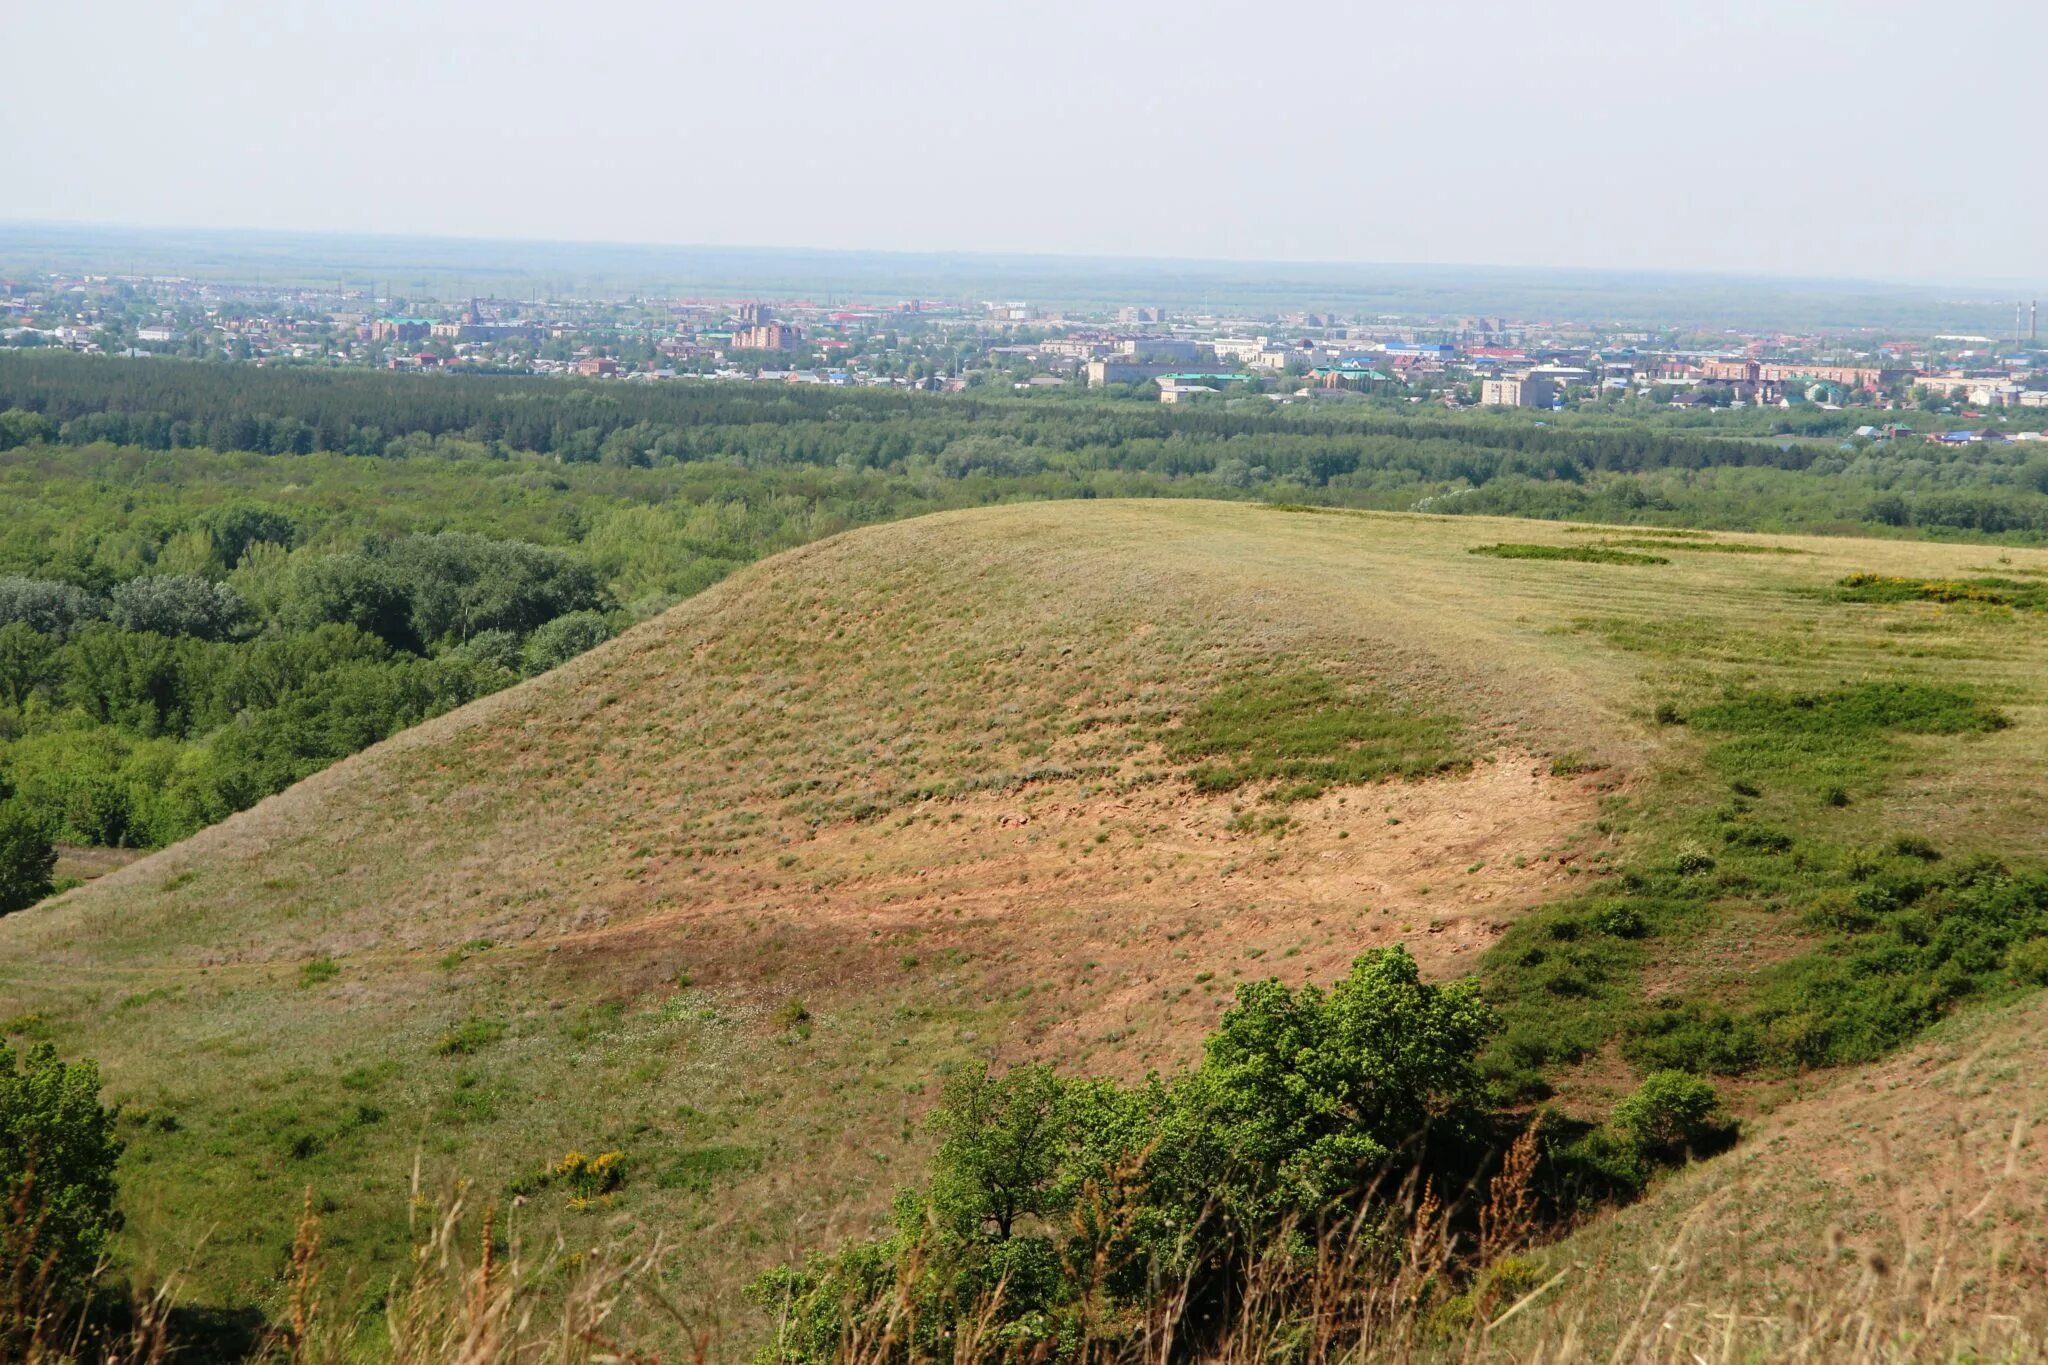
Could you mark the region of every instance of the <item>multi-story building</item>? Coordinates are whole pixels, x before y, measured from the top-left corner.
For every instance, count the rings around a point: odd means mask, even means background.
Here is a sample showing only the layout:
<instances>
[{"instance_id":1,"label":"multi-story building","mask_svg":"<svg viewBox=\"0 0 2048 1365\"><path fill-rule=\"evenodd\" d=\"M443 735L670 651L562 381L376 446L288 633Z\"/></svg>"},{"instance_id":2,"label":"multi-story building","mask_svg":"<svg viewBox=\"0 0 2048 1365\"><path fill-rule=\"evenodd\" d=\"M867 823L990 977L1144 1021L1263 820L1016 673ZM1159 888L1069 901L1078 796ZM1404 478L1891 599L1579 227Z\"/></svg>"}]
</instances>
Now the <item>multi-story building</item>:
<instances>
[{"instance_id":1,"label":"multi-story building","mask_svg":"<svg viewBox=\"0 0 2048 1365\"><path fill-rule=\"evenodd\" d=\"M1715 359L1703 362L1699 367L1700 378L1709 383L1754 385L1760 381L1761 362L1751 359Z\"/></svg>"},{"instance_id":2,"label":"multi-story building","mask_svg":"<svg viewBox=\"0 0 2048 1365\"><path fill-rule=\"evenodd\" d=\"M427 339L434 325L430 320L409 318L383 318L370 323L370 339L374 341L390 341L405 343Z\"/></svg>"},{"instance_id":3,"label":"multi-story building","mask_svg":"<svg viewBox=\"0 0 2048 1365\"><path fill-rule=\"evenodd\" d=\"M734 329L730 344L730 349L748 351L795 351L802 342L803 335L800 329L784 323L766 322Z\"/></svg>"},{"instance_id":4,"label":"multi-story building","mask_svg":"<svg viewBox=\"0 0 2048 1365\"><path fill-rule=\"evenodd\" d=\"M1482 382L1481 406L1518 407L1546 407L1550 405L1555 394L1549 380L1532 376L1517 376L1488 379Z\"/></svg>"},{"instance_id":5,"label":"multi-story building","mask_svg":"<svg viewBox=\"0 0 2048 1365\"><path fill-rule=\"evenodd\" d=\"M1851 389L1864 389L1880 392L1910 377L1912 373L1909 369L1863 366L1819 365L1801 362L1782 361L1778 362L1764 362L1757 367L1759 381L1781 383L1800 381L1828 383Z\"/></svg>"}]
</instances>

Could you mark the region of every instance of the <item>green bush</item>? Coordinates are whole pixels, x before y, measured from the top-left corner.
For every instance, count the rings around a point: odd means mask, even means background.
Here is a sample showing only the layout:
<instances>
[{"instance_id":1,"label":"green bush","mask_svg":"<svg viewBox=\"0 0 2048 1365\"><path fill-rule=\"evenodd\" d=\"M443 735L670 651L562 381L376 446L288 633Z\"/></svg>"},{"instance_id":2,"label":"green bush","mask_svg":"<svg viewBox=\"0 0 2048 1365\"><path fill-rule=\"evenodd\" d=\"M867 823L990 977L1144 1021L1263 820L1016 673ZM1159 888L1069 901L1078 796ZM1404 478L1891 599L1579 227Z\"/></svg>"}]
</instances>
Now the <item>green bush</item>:
<instances>
[{"instance_id":1,"label":"green bush","mask_svg":"<svg viewBox=\"0 0 2048 1365\"><path fill-rule=\"evenodd\" d=\"M763 1358L780 1361L831 1361L846 1335L907 1306L900 1319L930 1338L905 1344L910 1356L943 1351L953 1323L985 1308L1002 1355L1051 1352L1087 1312L1127 1313L1156 1302L1157 1276L1185 1277L1198 1284L1270 1252L1276 1239L1323 1225L1334 1238L1378 1236L1378 1223L1358 1220L1357 1203L1422 1167L1445 1188L1462 1188L1482 1173L1490 1130L1477 1054L1494 1021L1470 986L1426 984L1404 949L1366 953L1332 988L1248 982L1206 1045L1200 1066L1171 1082L1155 1077L1136 1087L1061 1078L1044 1066L964 1071L949 1079L930 1122L941 1135L927 1187L899 1195L892 1234L762 1276L749 1291L781 1324Z\"/></svg>"},{"instance_id":2,"label":"green bush","mask_svg":"<svg viewBox=\"0 0 2048 1365\"><path fill-rule=\"evenodd\" d=\"M1735 1128L1722 1111L1719 1096L1710 1083L1680 1070L1659 1070L1648 1075L1638 1089L1616 1105L1609 1123L1644 1161L1659 1164L1714 1153L1733 1140Z\"/></svg>"},{"instance_id":3,"label":"green bush","mask_svg":"<svg viewBox=\"0 0 2048 1365\"><path fill-rule=\"evenodd\" d=\"M100 1104L98 1069L92 1061L62 1062L49 1044L38 1045L24 1057L0 1045L0 1221L6 1275L19 1291L42 1276L49 1295L60 1303L74 1299L92 1274L121 1218L115 1208L115 1168L123 1146L115 1134L116 1113Z\"/></svg>"}]
</instances>

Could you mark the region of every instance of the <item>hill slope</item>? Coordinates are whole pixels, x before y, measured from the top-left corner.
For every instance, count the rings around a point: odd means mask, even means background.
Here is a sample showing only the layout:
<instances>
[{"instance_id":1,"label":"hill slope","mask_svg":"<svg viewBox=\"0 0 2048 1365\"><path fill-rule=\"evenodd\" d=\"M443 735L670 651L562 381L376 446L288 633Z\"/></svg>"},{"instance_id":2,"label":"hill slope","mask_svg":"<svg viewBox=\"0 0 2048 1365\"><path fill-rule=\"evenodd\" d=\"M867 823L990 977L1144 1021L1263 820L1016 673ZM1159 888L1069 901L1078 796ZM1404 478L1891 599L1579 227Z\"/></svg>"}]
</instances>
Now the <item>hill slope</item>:
<instances>
[{"instance_id":1,"label":"hill slope","mask_svg":"<svg viewBox=\"0 0 2048 1365\"><path fill-rule=\"evenodd\" d=\"M1672 686L1817 683L1847 676L1968 676L2020 723L1967 744L1922 745L1883 797L1825 819L1936 828L1968 810L1971 839L2031 858L2048 838L2034 787L2042 639L2034 626L1935 605L1846 609L1820 590L1851 571L1966 576L1989 557L1982 548L1842 541L1782 541L1783 555L1656 549L1649 564L1492 558L1467 552L1490 541L1589 543L1552 526L1409 516L1322 515L1205 503L1066 503L951 514L848 534L765 562L561 670L407 733L191 840L0 923L0 1017L100 1061L130 1110L124 1184L132 1244L190 1264L200 1296L230 1306L270 1299L303 1188L328 1209L329 1243L373 1277L403 1252L407 1176L417 1152L431 1182L463 1174L505 1190L570 1149L624 1151L630 1183L615 1205L579 1212L537 1196L525 1218L564 1221L572 1241L651 1227L686 1245L683 1277L710 1303L757 1267L864 1227L916 1164L927 1087L951 1060L1037 1056L1123 1076L1186 1062L1239 979L1329 977L1363 947L1400 939L1441 976L1469 970L1523 909L1569 894L1629 851L1622 812L1698 775L1698 741L1651 714ZM1424 777L1266 802L1274 782L1230 786L1229 699L1281 686L1324 687ZM1626 1078L1610 1055L1563 1084L1592 1103ZM1659 979L1714 970L1712 944ZM1187 739L1199 722L1225 737L1206 751Z\"/></svg>"}]
</instances>

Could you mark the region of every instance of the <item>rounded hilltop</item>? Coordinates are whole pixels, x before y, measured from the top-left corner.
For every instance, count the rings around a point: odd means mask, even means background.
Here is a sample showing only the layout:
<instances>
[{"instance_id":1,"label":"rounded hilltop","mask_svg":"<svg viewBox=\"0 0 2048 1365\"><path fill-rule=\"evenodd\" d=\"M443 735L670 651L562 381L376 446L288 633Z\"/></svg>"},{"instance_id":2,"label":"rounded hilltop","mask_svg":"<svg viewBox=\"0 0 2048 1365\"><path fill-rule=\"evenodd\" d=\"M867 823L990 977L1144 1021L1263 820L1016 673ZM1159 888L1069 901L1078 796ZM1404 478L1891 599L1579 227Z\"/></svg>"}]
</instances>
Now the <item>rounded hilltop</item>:
<instances>
[{"instance_id":1,"label":"rounded hilltop","mask_svg":"<svg viewBox=\"0 0 2048 1365\"><path fill-rule=\"evenodd\" d=\"M1978 646L1964 672L2026 722L2037 646L1991 622L1944 614L1922 635L1888 635L1860 611L1951 613L1946 604L1843 604L1824 592L1852 572L1962 577L1981 549L1848 541L1664 537L1650 554L1476 554L1474 547L1605 545L1597 534L1523 522L1170 501L1077 501L961 511L847 533L765 561L564 667L397 736L187 841L0 922L0 1002L69 1051L96 1057L133 1115L123 1176L131 1246L182 1245L225 1218L239 1231L195 1253L194 1282L223 1303L267 1294L305 1187L320 1190L332 1238L373 1268L405 1246L405 1192L416 1152L427 1179L522 1191L571 1153L616 1153L624 1184L599 1216L704 1246L703 1283L722 1294L785 1253L867 1228L926 1148L918 1124L947 1065L1036 1059L1120 1079L1187 1066L1244 980L1331 981L1366 947L1404 943L1434 980L1487 971L1512 1022L1534 1019L1501 957L1621 871L1663 858L1664 820L1725 787L1709 728L1665 713L1688 688L1833 686L1845 673L1930 669L1890 646L1944 631ZM1908 738L1916 766L1839 810L1808 801L1785 823L1906 819L1932 801L1992 795L2036 757L2024 722L1956 741L1958 757ZM1727 944L1652 929L1579 997L1601 1007L1711 979ZM1595 1114L1630 1082L1616 1043L1549 1065L1559 1104ZM1987 800L1979 829L2024 847L2024 810ZM1792 951L1786 933L1750 926L1755 958ZM1797 553L1716 553L1742 543Z\"/></svg>"}]
</instances>

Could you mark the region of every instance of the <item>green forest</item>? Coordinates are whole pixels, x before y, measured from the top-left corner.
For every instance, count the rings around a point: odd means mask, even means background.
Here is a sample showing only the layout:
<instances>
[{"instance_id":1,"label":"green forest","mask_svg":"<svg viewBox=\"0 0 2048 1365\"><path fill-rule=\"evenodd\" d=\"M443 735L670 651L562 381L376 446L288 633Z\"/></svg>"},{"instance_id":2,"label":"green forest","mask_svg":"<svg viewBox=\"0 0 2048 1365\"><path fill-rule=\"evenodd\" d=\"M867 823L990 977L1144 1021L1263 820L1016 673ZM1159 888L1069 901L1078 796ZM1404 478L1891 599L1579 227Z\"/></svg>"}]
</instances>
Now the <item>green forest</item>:
<instances>
[{"instance_id":1,"label":"green forest","mask_svg":"<svg viewBox=\"0 0 2048 1365\"><path fill-rule=\"evenodd\" d=\"M218 366L39 354L0 355L0 700L0 851L0 900L11 908L48 891L50 844L153 847L176 840L402 728L549 668L760 557L852 527L939 510L1023 499L1172 496L1655 524L2039 541L2048 535L2048 451L2012 441L1951 448L1850 436L1871 414L1817 411L1671 416L1608 409L1566 414L1458 413L1394 401L1280 406L1261 399L1195 410L1076 394L982 397L734 383L613 383Z\"/></svg>"}]
</instances>

